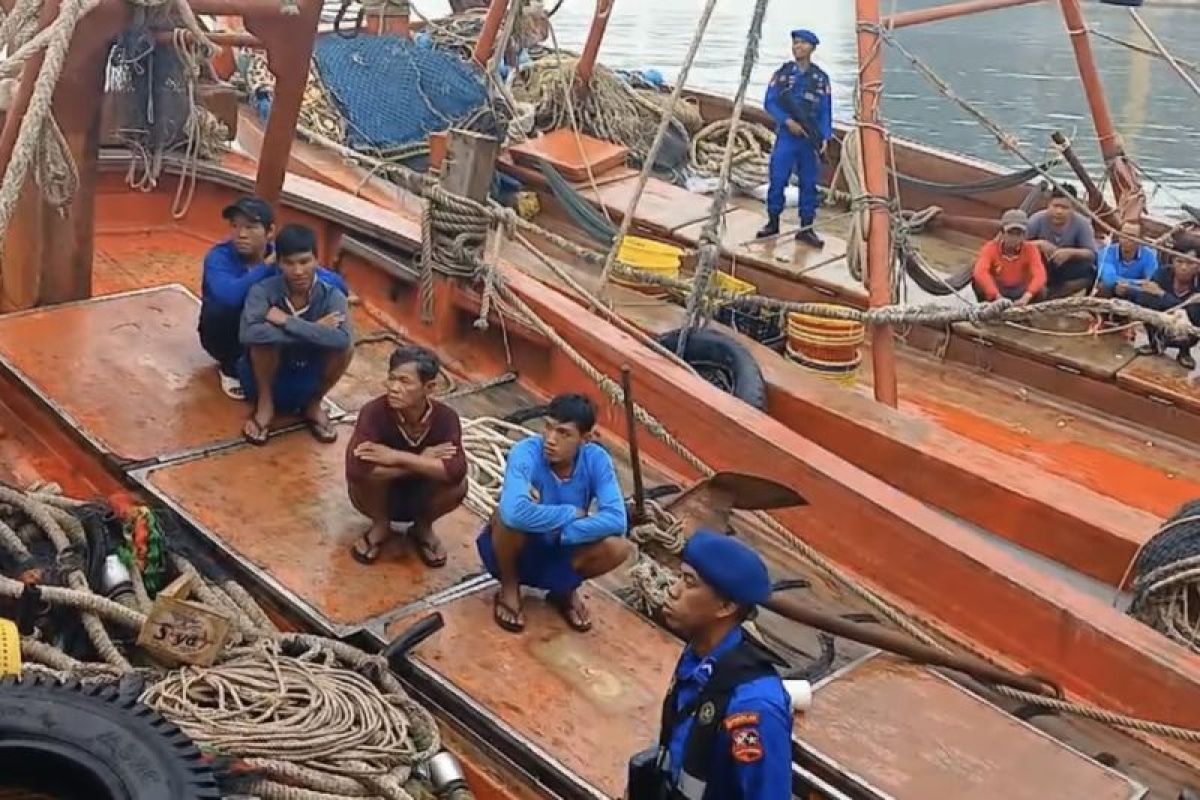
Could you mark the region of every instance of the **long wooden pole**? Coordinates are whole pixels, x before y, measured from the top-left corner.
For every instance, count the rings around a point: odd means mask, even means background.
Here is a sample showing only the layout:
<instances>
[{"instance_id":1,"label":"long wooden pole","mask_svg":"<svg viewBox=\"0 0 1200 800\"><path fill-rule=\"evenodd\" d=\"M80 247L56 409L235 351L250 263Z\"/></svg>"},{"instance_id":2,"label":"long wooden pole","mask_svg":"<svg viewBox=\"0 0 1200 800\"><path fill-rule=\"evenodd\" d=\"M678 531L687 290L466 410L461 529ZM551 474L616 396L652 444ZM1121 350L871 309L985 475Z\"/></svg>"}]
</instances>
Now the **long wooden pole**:
<instances>
[{"instance_id":1,"label":"long wooden pole","mask_svg":"<svg viewBox=\"0 0 1200 800\"><path fill-rule=\"evenodd\" d=\"M870 197L881 199L887 197L886 146L878 109L883 80L882 43L876 31L880 23L879 0L856 0L857 21L859 25L857 39L859 66L858 92L859 112L857 123L863 154L863 175L866 191ZM869 209L870 223L867 245L867 267L869 302L872 308L891 304L891 266L890 217L888 207L876 201ZM871 329L871 341L875 399L892 407L897 407L897 385L893 334L890 326L876 326Z\"/></svg>"},{"instance_id":2,"label":"long wooden pole","mask_svg":"<svg viewBox=\"0 0 1200 800\"><path fill-rule=\"evenodd\" d=\"M626 364L621 366L621 380L624 399L624 406L626 418L626 429L632 472L634 499L634 518L630 524L639 524L646 520L645 509L645 496L639 448L637 437L637 426L631 381L631 368Z\"/></svg>"},{"instance_id":3,"label":"long wooden pole","mask_svg":"<svg viewBox=\"0 0 1200 800\"><path fill-rule=\"evenodd\" d=\"M310 61L314 49L322 4L320 0L298 0L300 13L294 16L262 20L262 24L269 27L273 35L266 34L267 27L259 31L251 30L267 47L268 59L276 78L276 89L264 135L256 180L256 193L270 204L277 204L281 196L308 78ZM247 17L247 27L252 23Z\"/></svg>"},{"instance_id":4,"label":"long wooden pole","mask_svg":"<svg viewBox=\"0 0 1200 800\"><path fill-rule=\"evenodd\" d=\"M575 84L575 89L581 97L585 96L590 89L590 81L593 74L601 44L602 44L615 0L596 0L596 7L593 18L585 44L577 66Z\"/></svg>"},{"instance_id":5,"label":"long wooden pole","mask_svg":"<svg viewBox=\"0 0 1200 800\"><path fill-rule=\"evenodd\" d=\"M0 134L0 175L5 175L12 158L19 132L32 97L37 79L42 69L47 49L43 48L35 52L23 66L19 83L11 103L4 116L4 126ZM49 27L58 15L60 6L58 0L48 0L40 9L38 21L39 31Z\"/></svg>"},{"instance_id":6,"label":"long wooden pole","mask_svg":"<svg viewBox=\"0 0 1200 800\"><path fill-rule=\"evenodd\" d=\"M504 18L509 6L509 0L493 0L489 6L480 35L473 50L472 59L480 68L485 67L490 59Z\"/></svg>"},{"instance_id":7,"label":"long wooden pole","mask_svg":"<svg viewBox=\"0 0 1200 800\"><path fill-rule=\"evenodd\" d=\"M948 668L971 676L983 682L1004 685L1044 696L1049 689L1057 693L1058 688L1046 680L1034 676L1020 675L967 654L953 654L916 641L902 634L879 627L856 623L831 614L814 610L796 601L773 595L763 606L788 619L829 633L908 658L920 663Z\"/></svg>"},{"instance_id":8,"label":"long wooden pole","mask_svg":"<svg viewBox=\"0 0 1200 800\"><path fill-rule=\"evenodd\" d=\"M895 29L916 25L956 18L983 12L1044 2L1046 0L964 0L966 1L897 13L883 19L884 26Z\"/></svg>"}]
</instances>

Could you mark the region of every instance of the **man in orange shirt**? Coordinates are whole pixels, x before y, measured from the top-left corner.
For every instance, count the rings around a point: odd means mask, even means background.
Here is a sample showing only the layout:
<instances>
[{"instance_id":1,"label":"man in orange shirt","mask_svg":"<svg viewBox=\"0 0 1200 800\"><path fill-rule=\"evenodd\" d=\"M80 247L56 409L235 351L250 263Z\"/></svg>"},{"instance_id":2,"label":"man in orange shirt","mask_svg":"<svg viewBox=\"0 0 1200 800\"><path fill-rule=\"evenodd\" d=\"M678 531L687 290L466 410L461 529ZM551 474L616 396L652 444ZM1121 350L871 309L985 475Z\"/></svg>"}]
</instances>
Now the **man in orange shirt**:
<instances>
[{"instance_id":1,"label":"man in orange shirt","mask_svg":"<svg viewBox=\"0 0 1200 800\"><path fill-rule=\"evenodd\" d=\"M1023 305L1040 298L1044 291L1047 278L1045 266L1037 245L1024 239L1029 219L1024 211L1014 209L1005 212L1001 219L1001 232L997 237L985 243L980 251L973 271L973 286L979 301L994 301L1003 297Z\"/></svg>"}]
</instances>

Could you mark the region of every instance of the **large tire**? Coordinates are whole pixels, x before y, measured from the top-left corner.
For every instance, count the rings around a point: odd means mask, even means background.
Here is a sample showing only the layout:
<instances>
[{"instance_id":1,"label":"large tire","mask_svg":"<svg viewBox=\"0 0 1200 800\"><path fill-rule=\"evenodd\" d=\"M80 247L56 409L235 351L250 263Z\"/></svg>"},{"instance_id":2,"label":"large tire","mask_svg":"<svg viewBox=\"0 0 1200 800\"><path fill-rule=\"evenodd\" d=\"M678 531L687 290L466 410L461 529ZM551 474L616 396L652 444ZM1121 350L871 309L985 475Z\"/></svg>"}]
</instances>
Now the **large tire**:
<instances>
[{"instance_id":1,"label":"large tire","mask_svg":"<svg viewBox=\"0 0 1200 800\"><path fill-rule=\"evenodd\" d=\"M23 788L29 797L45 795L66 800L218 800L221 796L214 774L194 744L173 724L148 707L107 687L84 687L76 682L61 684L41 677L21 679L9 676L0 680L0 788Z\"/></svg>"},{"instance_id":2,"label":"large tire","mask_svg":"<svg viewBox=\"0 0 1200 800\"><path fill-rule=\"evenodd\" d=\"M751 353L739 342L728 336L707 328L692 331L688 338L683 360L702 372L705 367L717 366L728 375L732 386L732 394L758 410L765 410L767 406L766 384L759 366ZM657 341L670 351L675 352L681 331L677 329L658 336ZM723 389L727 387L710 380Z\"/></svg>"}]
</instances>

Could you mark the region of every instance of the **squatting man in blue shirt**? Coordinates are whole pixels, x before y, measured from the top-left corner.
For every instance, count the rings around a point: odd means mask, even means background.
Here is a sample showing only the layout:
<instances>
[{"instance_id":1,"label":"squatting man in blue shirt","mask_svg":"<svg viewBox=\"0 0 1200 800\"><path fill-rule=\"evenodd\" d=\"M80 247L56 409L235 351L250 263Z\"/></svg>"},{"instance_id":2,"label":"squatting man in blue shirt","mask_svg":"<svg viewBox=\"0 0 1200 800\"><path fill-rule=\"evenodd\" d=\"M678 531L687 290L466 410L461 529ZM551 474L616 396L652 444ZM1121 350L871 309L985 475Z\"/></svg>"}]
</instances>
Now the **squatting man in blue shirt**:
<instances>
[{"instance_id":1,"label":"squatting man in blue shirt","mask_svg":"<svg viewBox=\"0 0 1200 800\"><path fill-rule=\"evenodd\" d=\"M741 625L772 593L767 568L758 554L737 539L702 529L691 536L683 548L681 573L669 591L663 614L668 627L687 641L664 704L658 746L635 756L630 763L627 800L791 800L791 701L768 653L743 634Z\"/></svg>"},{"instance_id":2,"label":"squatting man in blue shirt","mask_svg":"<svg viewBox=\"0 0 1200 800\"><path fill-rule=\"evenodd\" d=\"M337 433L324 408L324 398L345 372L354 354L347 297L341 290L317 277L317 247L315 231L303 225L289 225L281 229L274 242L279 273L254 284L248 292L242 314L239 338L245 351L238 363L239 381L255 409L243 427L243 437L253 445L265 445L276 413L300 415L317 441L328 444L336 441Z\"/></svg>"},{"instance_id":3,"label":"squatting man in blue shirt","mask_svg":"<svg viewBox=\"0 0 1200 800\"><path fill-rule=\"evenodd\" d=\"M633 552L627 538L627 511L611 458L602 446L590 440L596 421L596 410L589 398L575 393L556 396L547 407L545 432L520 441L510 450L497 510L476 541L483 564L501 585L494 599L494 620L503 629L516 634L524 630L526 622L522 604L521 586L545 590L546 597L572 628L583 633L591 628L591 619L578 591L584 581L617 569Z\"/></svg>"},{"instance_id":4,"label":"squatting man in blue shirt","mask_svg":"<svg viewBox=\"0 0 1200 800\"><path fill-rule=\"evenodd\" d=\"M213 246L206 255L203 263L201 308L198 329L201 347L217 362L221 390L234 400L245 400L245 394L239 378L238 364L244 352L239 336L242 313L250 288L261 281L279 274L274 258L275 219L271 206L260 197L244 196L223 209L222 215L230 228L229 238ZM338 273L319 267L315 271L319 278L348 295L347 285Z\"/></svg>"},{"instance_id":5,"label":"squatting man in blue shirt","mask_svg":"<svg viewBox=\"0 0 1200 800\"><path fill-rule=\"evenodd\" d=\"M769 163L769 186L767 198L768 223L758 232L759 239L779 235L780 216L785 206L785 191L794 172L797 176L799 187L799 214L801 226L795 236L796 241L818 248L825 244L813 227L819 202L818 185L821 169L821 159L833 134L830 78L821 68L811 62L811 57L820 40L812 31L800 29L791 32L793 60L776 70L769 83L764 106L777 123L776 139Z\"/></svg>"}]
</instances>

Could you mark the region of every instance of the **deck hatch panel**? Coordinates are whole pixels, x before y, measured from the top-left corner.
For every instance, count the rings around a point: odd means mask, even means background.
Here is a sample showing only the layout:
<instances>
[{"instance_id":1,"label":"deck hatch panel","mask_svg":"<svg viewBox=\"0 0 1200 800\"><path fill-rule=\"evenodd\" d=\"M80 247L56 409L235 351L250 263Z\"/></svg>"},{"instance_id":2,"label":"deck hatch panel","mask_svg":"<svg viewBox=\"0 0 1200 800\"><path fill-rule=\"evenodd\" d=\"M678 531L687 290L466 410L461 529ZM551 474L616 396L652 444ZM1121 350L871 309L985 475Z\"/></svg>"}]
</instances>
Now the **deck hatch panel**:
<instances>
[{"instance_id":1,"label":"deck hatch panel","mask_svg":"<svg viewBox=\"0 0 1200 800\"><path fill-rule=\"evenodd\" d=\"M235 441L245 416L244 406L225 397L220 391L215 364L198 344L199 300L182 286L175 285L130 292L11 314L0 318L0 362L98 450L123 464L162 460L189 452Z\"/></svg>"},{"instance_id":2,"label":"deck hatch panel","mask_svg":"<svg viewBox=\"0 0 1200 800\"><path fill-rule=\"evenodd\" d=\"M847 666L817 686L811 710L797 718L794 734L801 761L855 776L869 795L884 798L960 798L1010 800L1136 800L1145 796L1145 788L980 698L933 671L890 656L873 655Z\"/></svg>"}]
</instances>

